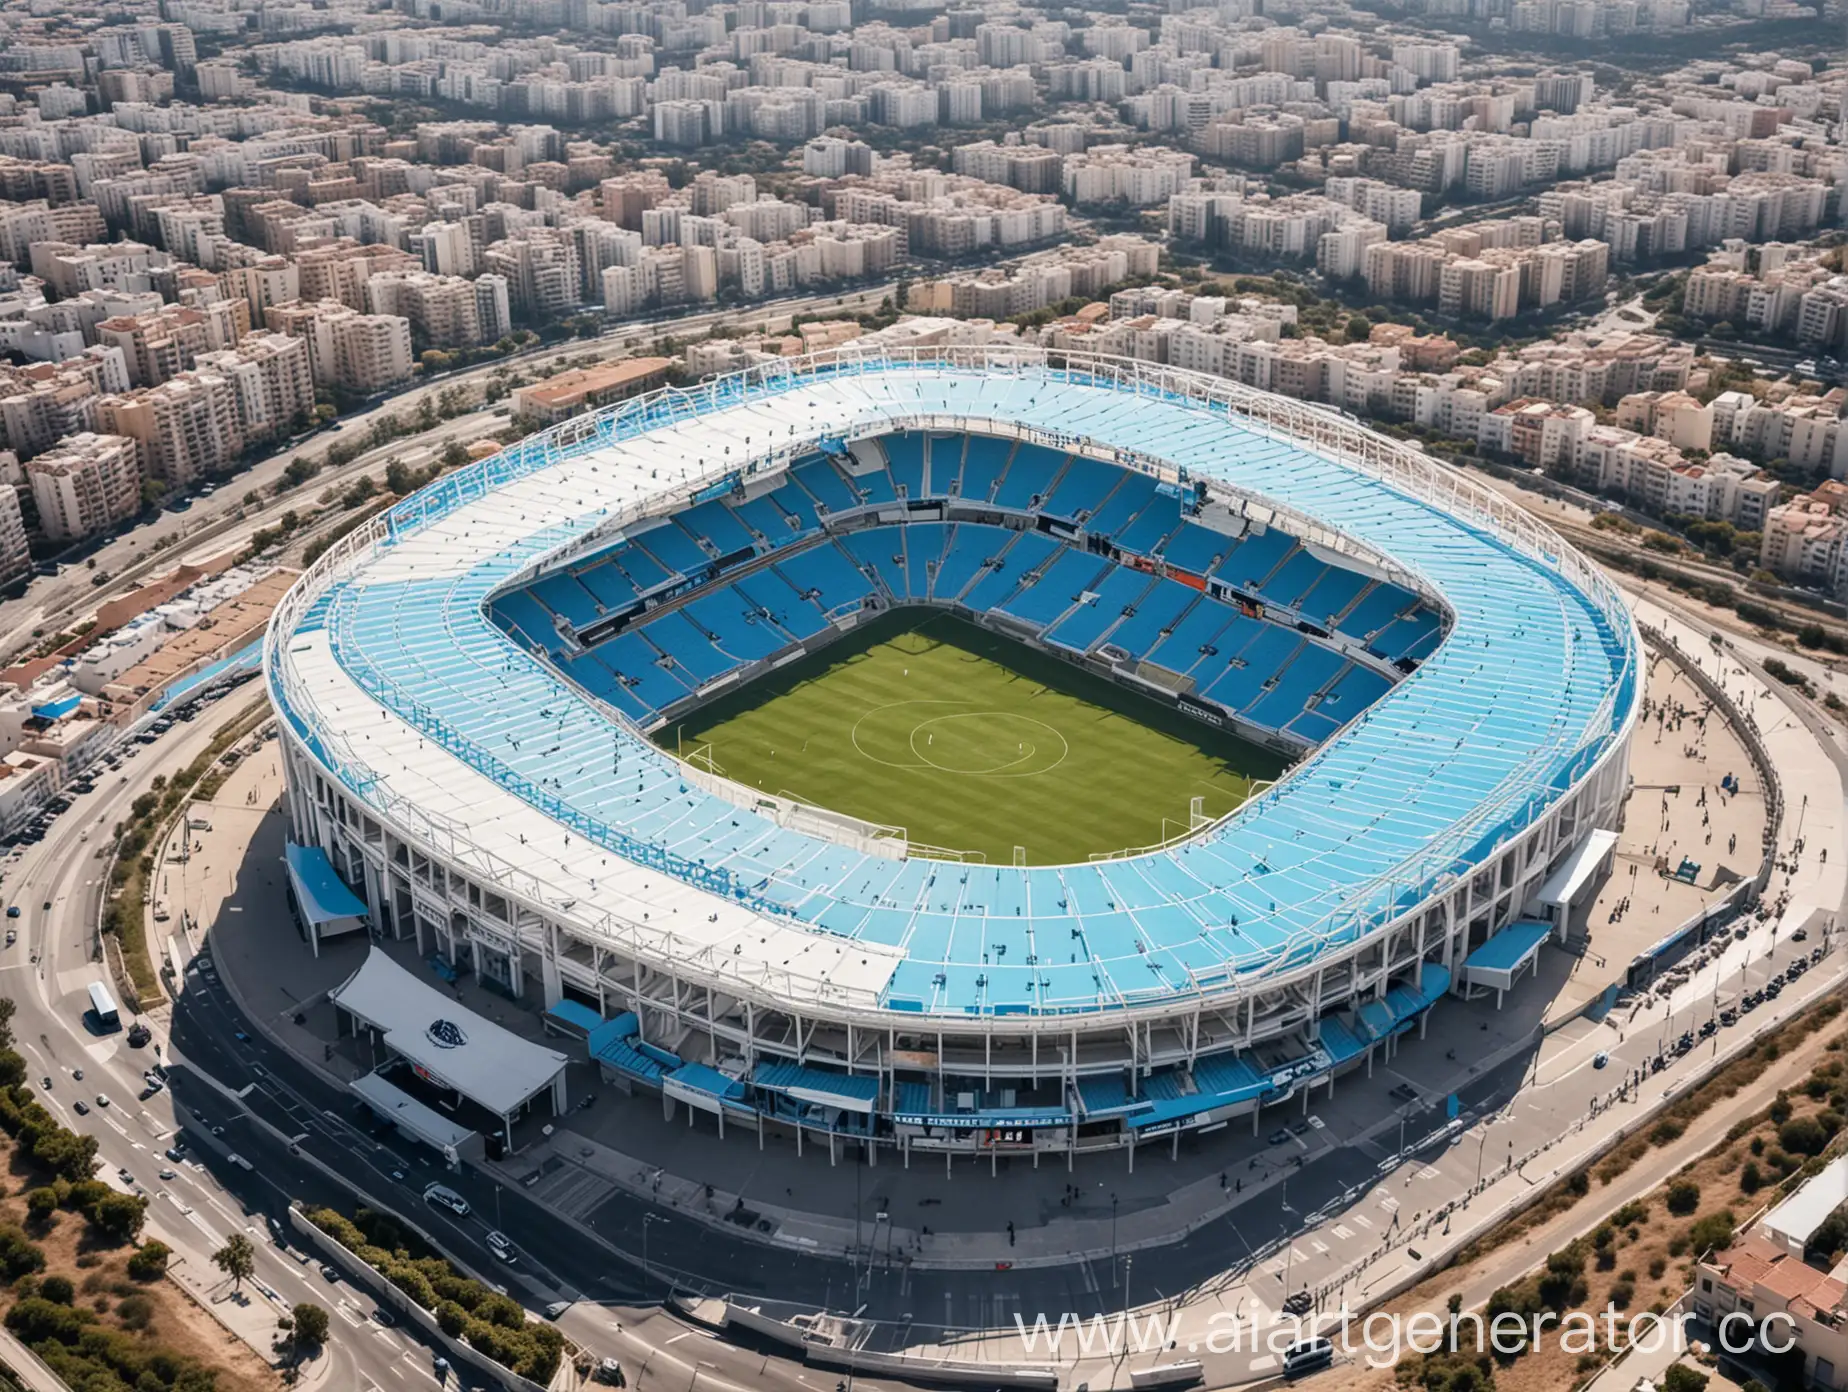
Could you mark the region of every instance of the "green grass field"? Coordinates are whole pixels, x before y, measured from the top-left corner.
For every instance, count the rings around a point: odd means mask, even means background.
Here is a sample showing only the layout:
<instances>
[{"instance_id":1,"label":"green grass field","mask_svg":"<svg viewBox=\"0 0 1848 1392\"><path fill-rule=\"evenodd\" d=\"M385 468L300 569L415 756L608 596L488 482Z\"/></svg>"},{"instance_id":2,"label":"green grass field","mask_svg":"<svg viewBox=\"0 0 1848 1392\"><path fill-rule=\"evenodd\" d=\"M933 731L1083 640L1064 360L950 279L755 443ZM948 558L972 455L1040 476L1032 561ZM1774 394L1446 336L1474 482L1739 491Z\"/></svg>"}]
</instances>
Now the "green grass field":
<instances>
[{"instance_id":1,"label":"green grass field","mask_svg":"<svg viewBox=\"0 0 1848 1392\"><path fill-rule=\"evenodd\" d=\"M666 749L708 754L717 771L738 782L879 823L902 826L914 842L982 854L992 863L1011 863L1018 845L1033 865L1085 861L1089 855L1153 843L1187 829L1190 798L1203 796L1205 814L1216 819L1242 803L1255 780L1274 780L1288 763L1282 756L1199 723L1086 672L949 615L908 608L881 616L836 643L702 709L656 735Z\"/></svg>"}]
</instances>

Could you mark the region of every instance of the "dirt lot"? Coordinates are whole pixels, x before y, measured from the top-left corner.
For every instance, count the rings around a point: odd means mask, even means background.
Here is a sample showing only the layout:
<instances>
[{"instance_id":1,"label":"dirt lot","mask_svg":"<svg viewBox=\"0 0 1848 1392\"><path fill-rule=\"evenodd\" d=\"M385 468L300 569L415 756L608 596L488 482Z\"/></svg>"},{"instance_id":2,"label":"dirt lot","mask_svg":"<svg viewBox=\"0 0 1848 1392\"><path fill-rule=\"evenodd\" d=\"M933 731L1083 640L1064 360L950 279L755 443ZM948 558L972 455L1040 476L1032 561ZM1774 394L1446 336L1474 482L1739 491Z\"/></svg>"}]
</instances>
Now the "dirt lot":
<instances>
[{"instance_id":1,"label":"dirt lot","mask_svg":"<svg viewBox=\"0 0 1848 1392\"><path fill-rule=\"evenodd\" d=\"M19 1166L10 1142L0 1137L0 1163L8 1177L5 1197L0 1199L0 1222L19 1225L47 1256L44 1274L69 1277L77 1289L75 1304L98 1311L104 1325L127 1333L151 1347L158 1346L217 1370L217 1392L271 1392L284 1386L279 1374L168 1278L142 1283L129 1279L124 1266L134 1247L95 1246L88 1239L88 1224L80 1214L59 1211L46 1227L30 1226L23 1194L41 1179L28 1167ZM10 1308L18 1293L11 1289L0 1290L0 1315Z\"/></svg>"},{"instance_id":2,"label":"dirt lot","mask_svg":"<svg viewBox=\"0 0 1848 1392\"><path fill-rule=\"evenodd\" d=\"M1836 1019L1800 1041L1785 1040L1782 1065L1800 1064L1789 1086L1763 1098L1764 1107L1730 1129L1707 1153L1678 1166L1699 1123L1695 1116L1669 1117L1596 1165L1575 1184L1568 1181L1464 1255L1464 1259L1384 1307L1406 1318L1419 1311L1444 1312L1452 1298L1506 1272L1510 1246L1519 1246L1532 1265L1527 1276L1497 1290L1488 1308L1604 1311L1608 1304L1631 1314L1667 1309L1691 1284L1700 1247L1748 1221L1801 1182L1818 1147L1838 1141L1848 1103L1848 1034ZM1442 1392L1557 1392L1580 1385L1608 1360L1601 1322L1596 1351L1567 1352L1553 1336L1542 1350L1508 1359L1408 1356L1393 1369L1342 1368L1321 1381L1358 1392L1417 1387ZM1605 1187L1641 1165L1658 1181L1642 1198L1615 1207ZM1713 1088L1711 1103L1752 1086L1751 1069L1726 1070ZM1569 1242L1563 1233L1587 1234Z\"/></svg>"}]
</instances>

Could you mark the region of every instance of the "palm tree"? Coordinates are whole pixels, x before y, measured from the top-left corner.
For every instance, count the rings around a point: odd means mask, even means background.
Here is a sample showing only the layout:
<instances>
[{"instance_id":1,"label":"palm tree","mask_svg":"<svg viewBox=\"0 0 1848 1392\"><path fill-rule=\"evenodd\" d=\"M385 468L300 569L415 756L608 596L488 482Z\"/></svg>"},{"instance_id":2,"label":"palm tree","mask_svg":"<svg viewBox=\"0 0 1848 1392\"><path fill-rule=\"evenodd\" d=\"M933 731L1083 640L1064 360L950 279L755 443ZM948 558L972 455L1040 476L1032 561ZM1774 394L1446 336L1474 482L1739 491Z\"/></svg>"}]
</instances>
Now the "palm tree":
<instances>
[{"instance_id":1,"label":"palm tree","mask_svg":"<svg viewBox=\"0 0 1848 1392\"><path fill-rule=\"evenodd\" d=\"M254 1246L246 1235L237 1233L232 1235L212 1257L212 1263L234 1279L234 1291L241 1289L241 1282L253 1274L256 1254Z\"/></svg>"}]
</instances>

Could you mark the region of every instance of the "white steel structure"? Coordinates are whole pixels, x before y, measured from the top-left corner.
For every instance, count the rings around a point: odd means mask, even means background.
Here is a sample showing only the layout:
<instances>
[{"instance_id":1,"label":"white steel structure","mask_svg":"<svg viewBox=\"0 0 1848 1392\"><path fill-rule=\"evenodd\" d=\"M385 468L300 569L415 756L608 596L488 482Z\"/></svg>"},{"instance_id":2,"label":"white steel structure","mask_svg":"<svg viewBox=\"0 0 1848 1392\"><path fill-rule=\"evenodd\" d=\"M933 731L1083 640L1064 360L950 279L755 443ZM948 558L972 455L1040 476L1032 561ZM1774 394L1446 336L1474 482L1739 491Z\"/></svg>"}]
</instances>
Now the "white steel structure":
<instances>
[{"instance_id":1,"label":"white steel structure","mask_svg":"<svg viewBox=\"0 0 1848 1392\"><path fill-rule=\"evenodd\" d=\"M1340 415L1224 381L1140 363L1002 348L789 360L572 420L440 481L335 544L283 602L270 629L265 670L282 725L294 838L321 848L368 902L378 929L473 967L543 1007L569 997L606 1018L590 1047L613 1076L659 1088L705 1110L902 1145L1075 1148L1175 1132L1277 1102L1384 1047L1448 989L1468 953L1517 916L1552 869L1620 808L1640 690L1640 643L1627 609L1604 576L1532 517L1457 473ZM1274 786L1223 821L1142 854L1083 866L1011 867L946 864L812 808L749 806L652 746L637 725L488 620L487 606L705 499L759 497L803 457L903 431L1029 442L1185 487L1244 527L1275 527L1328 561L1407 589L1447 617L1442 643ZM822 530L905 522L905 508L874 502L821 517ZM959 516L953 497L930 501L933 516Z\"/></svg>"}]
</instances>

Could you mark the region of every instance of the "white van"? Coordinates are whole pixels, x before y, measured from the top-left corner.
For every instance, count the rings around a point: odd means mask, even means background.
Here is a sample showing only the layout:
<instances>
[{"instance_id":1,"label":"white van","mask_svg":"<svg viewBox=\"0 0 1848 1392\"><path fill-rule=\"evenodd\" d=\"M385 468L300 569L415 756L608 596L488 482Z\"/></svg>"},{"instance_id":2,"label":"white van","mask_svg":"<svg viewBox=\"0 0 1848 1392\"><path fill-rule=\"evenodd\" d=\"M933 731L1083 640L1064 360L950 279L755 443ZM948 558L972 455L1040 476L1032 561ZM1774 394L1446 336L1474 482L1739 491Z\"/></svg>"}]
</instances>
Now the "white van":
<instances>
[{"instance_id":1,"label":"white van","mask_svg":"<svg viewBox=\"0 0 1848 1392\"><path fill-rule=\"evenodd\" d=\"M1334 1347L1331 1341L1321 1336L1310 1336L1289 1346L1283 1355L1282 1370L1285 1377L1292 1378L1329 1366L1333 1362Z\"/></svg>"}]
</instances>

